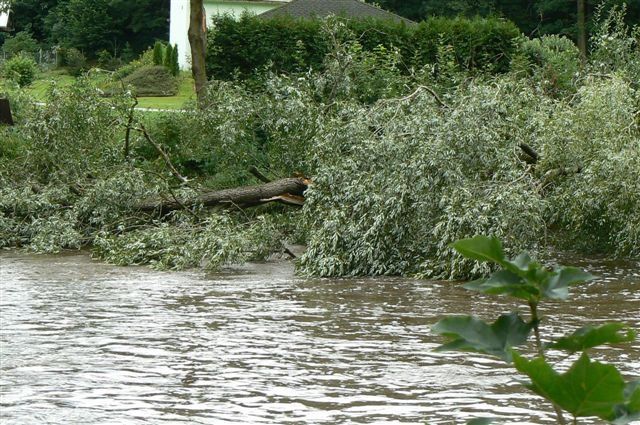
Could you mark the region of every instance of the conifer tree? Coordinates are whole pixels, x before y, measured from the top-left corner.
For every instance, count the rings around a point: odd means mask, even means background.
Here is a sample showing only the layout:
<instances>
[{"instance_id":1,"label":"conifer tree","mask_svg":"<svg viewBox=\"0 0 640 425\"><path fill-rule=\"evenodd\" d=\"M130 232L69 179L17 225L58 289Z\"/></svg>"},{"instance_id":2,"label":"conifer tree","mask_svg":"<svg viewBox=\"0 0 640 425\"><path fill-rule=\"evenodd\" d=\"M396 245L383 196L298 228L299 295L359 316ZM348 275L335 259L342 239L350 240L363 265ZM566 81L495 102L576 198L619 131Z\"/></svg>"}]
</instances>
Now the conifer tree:
<instances>
[{"instance_id":1,"label":"conifer tree","mask_svg":"<svg viewBox=\"0 0 640 425\"><path fill-rule=\"evenodd\" d=\"M179 75L179 71L178 50L178 46L174 45L172 49L171 56L171 73L175 76Z\"/></svg>"},{"instance_id":2,"label":"conifer tree","mask_svg":"<svg viewBox=\"0 0 640 425\"><path fill-rule=\"evenodd\" d=\"M158 41L154 44L153 55L153 61L154 65L163 65L163 63L165 48L162 42Z\"/></svg>"},{"instance_id":3,"label":"conifer tree","mask_svg":"<svg viewBox=\"0 0 640 425\"><path fill-rule=\"evenodd\" d=\"M173 47L169 44L164 48L164 53L162 65L163 65L169 70L171 70L171 64L173 52Z\"/></svg>"}]
</instances>

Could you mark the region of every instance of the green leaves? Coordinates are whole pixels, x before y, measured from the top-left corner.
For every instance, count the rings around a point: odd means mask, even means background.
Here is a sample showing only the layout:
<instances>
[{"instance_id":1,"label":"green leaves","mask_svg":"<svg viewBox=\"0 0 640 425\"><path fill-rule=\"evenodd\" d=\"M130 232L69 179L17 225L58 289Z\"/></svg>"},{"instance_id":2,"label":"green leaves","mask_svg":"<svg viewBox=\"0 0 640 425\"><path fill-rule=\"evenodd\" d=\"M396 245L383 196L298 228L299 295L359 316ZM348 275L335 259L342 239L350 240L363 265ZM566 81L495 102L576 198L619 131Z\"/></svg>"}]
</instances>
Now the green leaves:
<instances>
[{"instance_id":1,"label":"green leaves","mask_svg":"<svg viewBox=\"0 0 640 425\"><path fill-rule=\"evenodd\" d=\"M531 379L530 389L575 416L596 416L600 418L610 420L616 417L616 408L625 402L624 390L625 384L618 370L613 366L591 361L587 354L583 354L566 373L560 374L553 370L549 364L541 357L530 361L513 352L513 358L516 369L525 374Z\"/></svg>"},{"instance_id":2,"label":"green leaves","mask_svg":"<svg viewBox=\"0 0 640 425\"><path fill-rule=\"evenodd\" d=\"M586 350L604 344L616 344L616 343L633 341L636 336L636 332L630 329L623 333L619 332L625 329L625 325L620 323L610 323L597 327L587 326L579 329L570 335L559 339L555 342L547 345L548 348L552 348L566 350L572 353Z\"/></svg>"},{"instance_id":3,"label":"green leaves","mask_svg":"<svg viewBox=\"0 0 640 425\"><path fill-rule=\"evenodd\" d=\"M568 287L571 285L584 282L594 278L592 275L579 269L572 267L562 267L555 270L554 273L543 280L541 286L543 295L548 298L553 299L566 299L568 296Z\"/></svg>"},{"instance_id":4,"label":"green leaves","mask_svg":"<svg viewBox=\"0 0 640 425\"><path fill-rule=\"evenodd\" d=\"M490 326L483 321L471 316L454 316L440 320L432 329L437 333L454 339L452 341L437 348L438 351L458 350L463 351L475 351L496 356L506 361L510 362L512 358L510 348L525 343L534 323L525 323L517 313L502 315Z\"/></svg>"},{"instance_id":5,"label":"green leaves","mask_svg":"<svg viewBox=\"0 0 640 425\"><path fill-rule=\"evenodd\" d=\"M504 294L536 303L544 298L553 299L567 299L569 286L592 279L593 275L573 267L559 267L552 271L547 270L539 264L531 260L527 253L522 253L513 260L506 260L500 241L496 237L477 236L473 238L460 240L451 245L454 249L467 258L495 263L503 267L503 269L494 273L487 279L482 279L463 285L467 289L482 292L488 294Z\"/></svg>"},{"instance_id":6,"label":"green leaves","mask_svg":"<svg viewBox=\"0 0 640 425\"><path fill-rule=\"evenodd\" d=\"M636 380L628 383L625 387L623 394L625 399L624 403L615 407L615 417L612 422L614 425L623 425L640 420L640 380Z\"/></svg>"},{"instance_id":7,"label":"green leaves","mask_svg":"<svg viewBox=\"0 0 640 425\"><path fill-rule=\"evenodd\" d=\"M470 239L465 239L459 240L451 244L454 249L462 255L468 258L483 261L487 261L496 263L502 265L506 262L501 242L495 237L477 236Z\"/></svg>"}]
</instances>

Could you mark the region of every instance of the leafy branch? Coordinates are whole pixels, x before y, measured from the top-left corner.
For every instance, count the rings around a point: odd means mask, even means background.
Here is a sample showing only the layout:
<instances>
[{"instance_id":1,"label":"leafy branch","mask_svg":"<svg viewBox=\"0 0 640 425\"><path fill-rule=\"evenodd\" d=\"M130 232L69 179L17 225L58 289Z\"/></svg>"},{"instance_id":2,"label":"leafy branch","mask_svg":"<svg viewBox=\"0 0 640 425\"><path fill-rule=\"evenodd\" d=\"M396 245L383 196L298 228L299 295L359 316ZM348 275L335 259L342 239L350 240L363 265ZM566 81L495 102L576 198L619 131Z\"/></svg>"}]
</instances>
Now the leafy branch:
<instances>
[{"instance_id":1,"label":"leafy branch","mask_svg":"<svg viewBox=\"0 0 640 425\"><path fill-rule=\"evenodd\" d=\"M526 252L513 259L507 259L500 241L496 238L478 236L458 241L451 245L458 253L470 259L496 264L501 268L489 276L463 285L466 289L492 295L508 295L526 302L531 314L528 323L516 313L500 316L492 325L472 316L456 316L442 319L433 327L434 331L450 339L448 343L441 346L437 350L474 351L495 356L514 364L515 368L530 379L528 388L551 403L556 413L557 424L566 424L565 411L572 415L574 425L579 417L597 417L618 425L629 423L640 418L640 381L625 382L616 367L592 360L586 351L596 346L633 341L637 333L620 323L609 323L597 327L587 326L547 344L543 344L539 326L541 319L538 313L538 305L545 300L564 300L568 298L570 287L595 278L590 274L577 268L560 266L550 270L532 260ZM565 373L559 373L546 361L546 350L551 348L582 354ZM530 360L518 353L513 347L524 345L528 340L532 330L537 357Z\"/></svg>"}]
</instances>

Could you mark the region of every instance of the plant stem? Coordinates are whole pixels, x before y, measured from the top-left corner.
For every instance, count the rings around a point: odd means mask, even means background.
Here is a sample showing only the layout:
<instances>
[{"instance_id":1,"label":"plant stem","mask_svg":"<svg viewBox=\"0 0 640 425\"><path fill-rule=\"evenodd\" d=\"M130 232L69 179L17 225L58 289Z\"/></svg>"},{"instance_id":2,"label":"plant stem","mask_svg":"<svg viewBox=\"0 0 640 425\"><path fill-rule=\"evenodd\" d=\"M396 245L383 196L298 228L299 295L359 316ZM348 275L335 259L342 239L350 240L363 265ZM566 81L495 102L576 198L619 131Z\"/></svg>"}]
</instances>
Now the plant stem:
<instances>
[{"instance_id":1,"label":"plant stem","mask_svg":"<svg viewBox=\"0 0 640 425\"><path fill-rule=\"evenodd\" d=\"M546 360L543 347L541 340L539 328L539 319L537 307L538 307L538 301L530 301L529 306L531 314L531 319L533 323L533 326L535 338L536 348L539 355L543 360ZM559 406L552 402L552 405L557 417L557 422L561 425L567 425L561 409ZM574 417L574 423L577 423L575 419Z\"/></svg>"}]
</instances>

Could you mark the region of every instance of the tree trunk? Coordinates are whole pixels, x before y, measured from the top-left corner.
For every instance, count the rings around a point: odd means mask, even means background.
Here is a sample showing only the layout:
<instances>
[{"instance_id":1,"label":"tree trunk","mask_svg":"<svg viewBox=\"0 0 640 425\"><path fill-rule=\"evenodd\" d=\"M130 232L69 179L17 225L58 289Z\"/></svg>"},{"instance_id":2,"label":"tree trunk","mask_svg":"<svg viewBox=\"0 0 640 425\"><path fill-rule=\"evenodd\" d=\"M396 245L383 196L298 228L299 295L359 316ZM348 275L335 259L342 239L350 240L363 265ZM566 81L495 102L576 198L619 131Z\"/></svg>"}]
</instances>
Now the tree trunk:
<instances>
[{"instance_id":1,"label":"tree trunk","mask_svg":"<svg viewBox=\"0 0 640 425\"><path fill-rule=\"evenodd\" d=\"M243 208L276 201L291 205L302 205L304 201L303 195L309 184L308 180L300 178L286 178L264 184L206 192L191 200L170 200L154 199L145 201L138 205L139 210L145 212L159 211L164 214L171 211L193 206L202 205L209 207L224 205Z\"/></svg>"},{"instance_id":2,"label":"tree trunk","mask_svg":"<svg viewBox=\"0 0 640 425\"><path fill-rule=\"evenodd\" d=\"M205 28L206 24L203 4L203 0L190 0L190 23L188 33L188 37L191 49L192 73L195 83L195 89L198 105L202 107L204 91L207 81L205 60L206 54L206 37Z\"/></svg>"},{"instance_id":3,"label":"tree trunk","mask_svg":"<svg viewBox=\"0 0 640 425\"><path fill-rule=\"evenodd\" d=\"M577 28L578 46L582 60L585 61L587 56L587 46L586 21L586 0L577 0Z\"/></svg>"}]
</instances>

